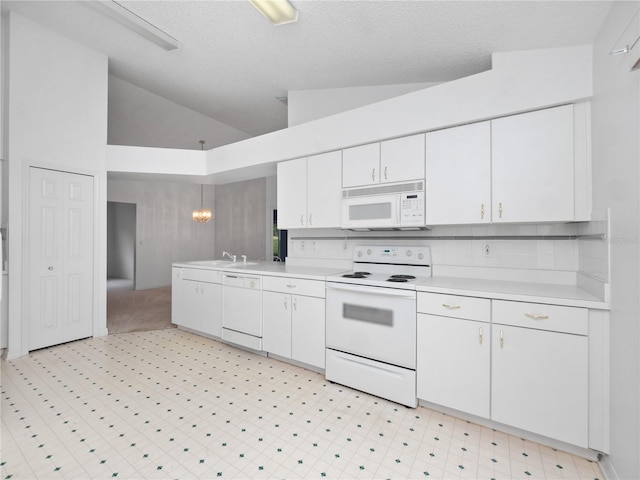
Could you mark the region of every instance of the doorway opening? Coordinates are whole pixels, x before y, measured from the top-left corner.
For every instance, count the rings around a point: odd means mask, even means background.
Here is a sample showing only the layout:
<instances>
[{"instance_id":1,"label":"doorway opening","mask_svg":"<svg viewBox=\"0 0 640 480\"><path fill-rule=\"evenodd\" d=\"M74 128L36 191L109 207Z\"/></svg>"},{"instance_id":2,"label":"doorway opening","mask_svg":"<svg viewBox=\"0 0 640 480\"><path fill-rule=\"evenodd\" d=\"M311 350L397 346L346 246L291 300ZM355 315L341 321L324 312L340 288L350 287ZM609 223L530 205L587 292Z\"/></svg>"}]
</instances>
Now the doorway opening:
<instances>
[{"instance_id":1,"label":"doorway opening","mask_svg":"<svg viewBox=\"0 0 640 480\"><path fill-rule=\"evenodd\" d=\"M273 211L272 224L272 255L274 261L280 261L285 262L287 254L288 232L287 230L279 230L277 223L277 211L275 208Z\"/></svg>"},{"instance_id":2,"label":"doorway opening","mask_svg":"<svg viewBox=\"0 0 640 480\"><path fill-rule=\"evenodd\" d=\"M136 204L120 202L107 202L107 290L135 290L136 236Z\"/></svg>"}]
</instances>

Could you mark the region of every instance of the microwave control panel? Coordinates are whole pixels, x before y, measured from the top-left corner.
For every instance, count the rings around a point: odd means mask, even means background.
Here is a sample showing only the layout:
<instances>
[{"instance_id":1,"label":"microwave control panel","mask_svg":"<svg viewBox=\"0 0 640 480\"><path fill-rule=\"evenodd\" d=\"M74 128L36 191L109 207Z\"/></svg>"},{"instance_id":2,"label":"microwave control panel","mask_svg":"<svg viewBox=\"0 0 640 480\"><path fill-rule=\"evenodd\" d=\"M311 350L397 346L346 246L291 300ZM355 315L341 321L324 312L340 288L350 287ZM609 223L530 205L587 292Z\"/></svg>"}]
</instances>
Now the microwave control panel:
<instances>
[{"instance_id":1,"label":"microwave control panel","mask_svg":"<svg viewBox=\"0 0 640 480\"><path fill-rule=\"evenodd\" d=\"M425 207L424 192L413 192L409 193L404 193L401 195L400 206L400 219L401 225L424 225L424 211Z\"/></svg>"}]
</instances>

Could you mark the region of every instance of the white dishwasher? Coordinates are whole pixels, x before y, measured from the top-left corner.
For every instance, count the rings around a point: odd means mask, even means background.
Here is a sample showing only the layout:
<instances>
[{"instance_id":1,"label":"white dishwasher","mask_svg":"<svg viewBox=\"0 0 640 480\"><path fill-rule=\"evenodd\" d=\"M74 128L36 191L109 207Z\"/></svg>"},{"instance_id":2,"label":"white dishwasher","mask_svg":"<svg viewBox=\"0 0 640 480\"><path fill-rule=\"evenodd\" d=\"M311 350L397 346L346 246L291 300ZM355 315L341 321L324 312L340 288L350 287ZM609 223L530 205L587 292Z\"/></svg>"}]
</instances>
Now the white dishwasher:
<instances>
[{"instance_id":1,"label":"white dishwasher","mask_svg":"<svg viewBox=\"0 0 640 480\"><path fill-rule=\"evenodd\" d=\"M222 333L222 339L231 343L257 350L262 350L262 288L260 276L224 272L223 277L223 296Z\"/></svg>"}]
</instances>

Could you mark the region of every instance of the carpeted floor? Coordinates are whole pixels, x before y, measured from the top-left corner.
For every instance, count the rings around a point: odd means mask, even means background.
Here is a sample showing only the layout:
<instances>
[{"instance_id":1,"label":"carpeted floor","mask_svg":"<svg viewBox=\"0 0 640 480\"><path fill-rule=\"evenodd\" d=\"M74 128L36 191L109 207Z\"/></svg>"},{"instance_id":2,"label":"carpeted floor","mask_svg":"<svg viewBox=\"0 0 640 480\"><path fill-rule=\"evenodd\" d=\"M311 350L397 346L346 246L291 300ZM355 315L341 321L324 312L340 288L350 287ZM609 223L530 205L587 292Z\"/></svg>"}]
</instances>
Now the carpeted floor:
<instances>
[{"instance_id":1,"label":"carpeted floor","mask_svg":"<svg viewBox=\"0 0 640 480\"><path fill-rule=\"evenodd\" d=\"M117 279L113 280L109 279L108 283L107 296L107 327L110 334L157 330L176 327L171 322L171 286L144 290L132 290L130 282Z\"/></svg>"}]
</instances>

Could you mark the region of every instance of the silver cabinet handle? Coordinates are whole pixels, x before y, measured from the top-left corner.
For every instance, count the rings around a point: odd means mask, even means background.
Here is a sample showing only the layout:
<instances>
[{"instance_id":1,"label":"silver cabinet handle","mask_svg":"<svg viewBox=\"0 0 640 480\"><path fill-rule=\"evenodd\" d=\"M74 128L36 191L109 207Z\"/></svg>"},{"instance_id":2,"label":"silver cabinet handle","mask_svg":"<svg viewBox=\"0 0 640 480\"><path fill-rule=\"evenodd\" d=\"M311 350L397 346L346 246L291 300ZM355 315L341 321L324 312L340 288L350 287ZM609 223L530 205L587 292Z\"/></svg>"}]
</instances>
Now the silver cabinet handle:
<instances>
[{"instance_id":1,"label":"silver cabinet handle","mask_svg":"<svg viewBox=\"0 0 640 480\"><path fill-rule=\"evenodd\" d=\"M503 330L500 330L500 348L503 348L504 346L504 334Z\"/></svg>"},{"instance_id":2,"label":"silver cabinet handle","mask_svg":"<svg viewBox=\"0 0 640 480\"><path fill-rule=\"evenodd\" d=\"M285 297L284 302L284 308L287 309L288 309L288 297Z\"/></svg>"},{"instance_id":3,"label":"silver cabinet handle","mask_svg":"<svg viewBox=\"0 0 640 480\"><path fill-rule=\"evenodd\" d=\"M547 315L543 315L526 313L524 315L529 318L531 319L538 320L545 320L549 318L549 316Z\"/></svg>"},{"instance_id":4,"label":"silver cabinet handle","mask_svg":"<svg viewBox=\"0 0 640 480\"><path fill-rule=\"evenodd\" d=\"M459 309L462 307L458 305L451 305L443 303L442 306L446 308L452 310Z\"/></svg>"},{"instance_id":5,"label":"silver cabinet handle","mask_svg":"<svg viewBox=\"0 0 640 480\"><path fill-rule=\"evenodd\" d=\"M499 218L502 218L503 216L503 208L502 203L499 203L499 208L498 210L499 214Z\"/></svg>"},{"instance_id":6,"label":"silver cabinet handle","mask_svg":"<svg viewBox=\"0 0 640 480\"><path fill-rule=\"evenodd\" d=\"M372 181L375 181L375 173L376 169L374 167L372 170L371 177Z\"/></svg>"},{"instance_id":7,"label":"silver cabinet handle","mask_svg":"<svg viewBox=\"0 0 640 480\"><path fill-rule=\"evenodd\" d=\"M300 225L303 226L304 224L304 214L301 214L300 219Z\"/></svg>"},{"instance_id":8,"label":"silver cabinet handle","mask_svg":"<svg viewBox=\"0 0 640 480\"><path fill-rule=\"evenodd\" d=\"M297 311L297 298L294 298L293 301L293 309Z\"/></svg>"},{"instance_id":9,"label":"silver cabinet handle","mask_svg":"<svg viewBox=\"0 0 640 480\"><path fill-rule=\"evenodd\" d=\"M482 327L479 327L479 344L482 345L483 341L483 331Z\"/></svg>"},{"instance_id":10,"label":"silver cabinet handle","mask_svg":"<svg viewBox=\"0 0 640 480\"><path fill-rule=\"evenodd\" d=\"M287 288L296 288L296 284L286 284Z\"/></svg>"},{"instance_id":11,"label":"silver cabinet handle","mask_svg":"<svg viewBox=\"0 0 640 480\"><path fill-rule=\"evenodd\" d=\"M312 214L309 214L309 222L308 220L309 225L312 225Z\"/></svg>"},{"instance_id":12,"label":"silver cabinet handle","mask_svg":"<svg viewBox=\"0 0 640 480\"><path fill-rule=\"evenodd\" d=\"M389 167L385 166L384 171L384 176L385 180L388 179L388 168Z\"/></svg>"},{"instance_id":13,"label":"silver cabinet handle","mask_svg":"<svg viewBox=\"0 0 640 480\"><path fill-rule=\"evenodd\" d=\"M481 205L480 215L481 219L484 219L485 211L484 203L482 204Z\"/></svg>"}]
</instances>

